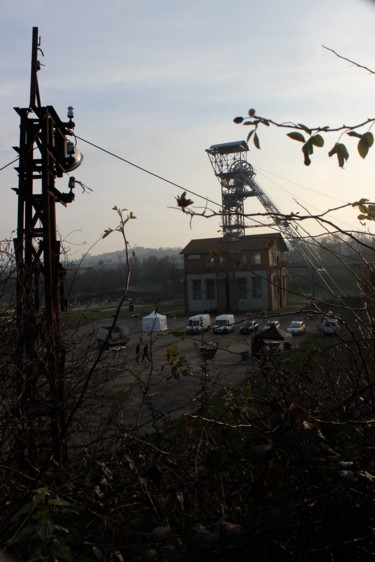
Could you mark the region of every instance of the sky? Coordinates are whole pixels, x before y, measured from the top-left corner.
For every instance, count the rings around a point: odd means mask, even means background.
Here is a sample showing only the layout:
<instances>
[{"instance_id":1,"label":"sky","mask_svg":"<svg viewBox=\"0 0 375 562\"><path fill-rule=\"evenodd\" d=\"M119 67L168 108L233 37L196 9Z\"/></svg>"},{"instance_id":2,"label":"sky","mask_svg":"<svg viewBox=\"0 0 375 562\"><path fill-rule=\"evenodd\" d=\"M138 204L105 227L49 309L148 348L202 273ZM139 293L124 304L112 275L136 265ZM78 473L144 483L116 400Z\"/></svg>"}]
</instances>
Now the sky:
<instances>
[{"instance_id":1,"label":"sky","mask_svg":"<svg viewBox=\"0 0 375 562\"><path fill-rule=\"evenodd\" d=\"M218 211L221 200L221 189L206 152L211 145L245 139L249 130L233 123L233 118L255 108L259 114L279 122L290 121L313 126L355 124L374 116L375 75L339 58L323 46L375 72L375 52L372 48L375 16L375 3L370 0L238 0L234 3L222 0L105 0L58 1L54 0L3 0L0 28L1 111L0 148L1 211L0 240L12 238L17 225L17 197L13 189L19 181L14 165L6 166L17 157L13 147L19 144L19 118L13 107L28 107L30 91L30 67L33 26L39 29L42 65L38 77L42 105L52 105L64 121L68 105L74 107L78 147L85 159L72 175L93 191L83 192L77 185L75 203L57 208L58 232L71 259L123 249L119 232L101 240L104 230L118 226L114 205L132 212L138 218L127 224L126 235L131 247L159 248L184 247L191 239L220 236L220 217L192 219L176 209L176 199L185 189L199 210L210 200L209 207ZM304 166L300 145L286 138L284 130L264 129L259 131L261 151L251 145L247 156L256 173L256 181L281 212L323 212L363 197L373 200L375 148L364 161L356 151L354 140L346 139L351 156L343 171L327 153L338 137L331 135L317 152L310 167ZM358 212L354 208L328 216L345 230L362 228L356 219ZM265 211L258 201L250 198L245 201L245 212ZM56 187L67 192L68 175L58 180ZM309 225L312 235L317 226Z\"/></svg>"}]
</instances>

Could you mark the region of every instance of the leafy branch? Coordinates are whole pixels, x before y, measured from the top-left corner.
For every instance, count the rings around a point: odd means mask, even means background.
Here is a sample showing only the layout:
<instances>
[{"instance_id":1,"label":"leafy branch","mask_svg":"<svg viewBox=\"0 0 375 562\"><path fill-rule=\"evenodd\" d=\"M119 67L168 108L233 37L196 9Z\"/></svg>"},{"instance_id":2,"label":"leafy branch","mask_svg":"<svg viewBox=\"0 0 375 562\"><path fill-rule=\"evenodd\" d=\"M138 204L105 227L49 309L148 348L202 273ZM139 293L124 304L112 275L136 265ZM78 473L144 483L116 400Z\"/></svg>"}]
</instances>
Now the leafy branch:
<instances>
[{"instance_id":1,"label":"leafy branch","mask_svg":"<svg viewBox=\"0 0 375 562\"><path fill-rule=\"evenodd\" d=\"M293 140L302 143L302 150L304 158L304 164L308 166L311 164L311 157L315 148L322 148L325 142L322 134L331 133L340 133L339 137L328 153L329 157L336 155L339 167L343 168L349 157L349 152L346 145L342 142L342 138L345 134L358 139L357 148L359 154L362 158L366 157L374 141L373 135L370 131L375 122L375 118L369 118L361 123L354 125L344 125L335 127L325 126L310 127L302 123L281 123L265 117L256 114L255 109L250 109L246 117L239 116L234 118L235 124L241 124L252 127L247 137L247 143L252 139L254 146L260 150L260 144L258 132L259 125L269 126L271 125L279 128L288 129L294 129L286 135ZM339 58L346 61L363 70L365 70L371 74L375 74L375 72L367 67L339 54L332 49L323 45L323 48L329 51ZM368 128L363 132L357 132L365 127Z\"/></svg>"},{"instance_id":2,"label":"leafy branch","mask_svg":"<svg viewBox=\"0 0 375 562\"><path fill-rule=\"evenodd\" d=\"M289 138L298 142L302 143L302 151L304 159L304 164L308 167L311 163L311 157L314 152L314 148L322 148L325 143L324 134L333 133L340 133L338 139L331 148L328 153L329 157L336 155L339 167L343 168L349 157L349 152L346 145L342 141L342 136L347 135L358 139L357 148L359 155L363 158L365 158L374 142L374 137L370 130L375 122L375 118L369 118L361 123L354 125L343 125L335 127L325 126L310 127L302 123L278 122L272 119L261 116L256 113L255 109L249 109L247 117L239 116L234 118L234 123L244 125L252 128L247 136L247 143L251 140L256 148L260 150L260 143L258 131L260 126L273 126L278 128L292 130L286 134ZM366 132L358 132L365 127L367 128Z\"/></svg>"},{"instance_id":3,"label":"leafy branch","mask_svg":"<svg viewBox=\"0 0 375 562\"><path fill-rule=\"evenodd\" d=\"M131 210L126 216L124 213L128 209L119 209L116 205L111 209L116 211L120 218L120 221L117 227L113 229L109 227L105 230L101 238L104 239L112 233L115 232L120 232L123 238L126 248L128 244L126 240L125 229L126 224L131 220L137 218Z\"/></svg>"}]
</instances>

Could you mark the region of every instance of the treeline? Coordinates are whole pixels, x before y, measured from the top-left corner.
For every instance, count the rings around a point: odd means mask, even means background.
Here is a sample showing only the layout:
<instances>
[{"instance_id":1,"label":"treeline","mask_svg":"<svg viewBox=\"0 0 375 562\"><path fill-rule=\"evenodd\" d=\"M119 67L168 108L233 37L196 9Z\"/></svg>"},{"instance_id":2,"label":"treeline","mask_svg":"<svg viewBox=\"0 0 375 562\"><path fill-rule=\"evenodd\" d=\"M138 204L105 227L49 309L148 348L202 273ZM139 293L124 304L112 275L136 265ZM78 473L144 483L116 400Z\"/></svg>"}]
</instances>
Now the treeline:
<instances>
[{"instance_id":1,"label":"treeline","mask_svg":"<svg viewBox=\"0 0 375 562\"><path fill-rule=\"evenodd\" d=\"M72 302L83 301L87 299L117 298L122 294L128 269L122 251L85 259L82 263L72 262L65 265L66 273L64 281L64 290L65 298ZM130 259L131 275L129 297L134 298L138 296L143 299L153 291L174 298L183 298L183 262L178 249L159 249L155 250L142 248L133 253ZM305 242L310 245L320 263L325 266L334 266L338 264L375 263L374 247L374 236L369 234L355 233L347 233L340 235L328 235L306 238ZM9 258L6 266L1 267L3 273L0 277L0 300L4 302L15 301L15 271L14 260ZM285 266L306 265L304 258L295 248L291 247L285 255Z\"/></svg>"},{"instance_id":2,"label":"treeline","mask_svg":"<svg viewBox=\"0 0 375 562\"><path fill-rule=\"evenodd\" d=\"M321 264L325 266L341 264L347 264L347 265L364 262L369 263L375 262L375 242L374 235L355 232L349 233L329 234L322 236L310 237L304 238L304 242L308 244ZM286 265L291 264L303 264L304 259L294 245L290 250L285 257Z\"/></svg>"},{"instance_id":3,"label":"treeline","mask_svg":"<svg viewBox=\"0 0 375 562\"><path fill-rule=\"evenodd\" d=\"M161 291L171 298L182 297L183 277L183 269L174 256L165 256L160 258L153 256L141 259L133 255L130 259L129 268L126 263L113 264L110 268L107 264L99 263L94 267L71 265L67 267L65 283L65 293L68 300L82 300L88 298L115 298L120 296L124 289L124 283L130 267L130 289L127 296L133 297L138 296L142 298L154 290Z\"/></svg>"}]
</instances>

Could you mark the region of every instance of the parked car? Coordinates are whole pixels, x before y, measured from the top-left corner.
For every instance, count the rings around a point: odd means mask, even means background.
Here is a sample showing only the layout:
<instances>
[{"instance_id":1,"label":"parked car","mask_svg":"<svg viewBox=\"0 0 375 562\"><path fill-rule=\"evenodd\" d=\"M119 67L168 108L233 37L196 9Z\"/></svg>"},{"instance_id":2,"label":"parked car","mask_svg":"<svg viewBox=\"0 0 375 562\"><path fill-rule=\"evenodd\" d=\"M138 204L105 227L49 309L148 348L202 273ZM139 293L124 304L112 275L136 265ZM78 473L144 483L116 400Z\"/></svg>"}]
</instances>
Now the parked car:
<instances>
[{"instance_id":1,"label":"parked car","mask_svg":"<svg viewBox=\"0 0 375 562\"><path fill-rule=\"evenodd\" d=\"M293 320L287 328L287 332L288 332L296 336L304 334L306 329L304 321L301 321Z\"/></svg>"},{"instance_id":2,"label":"parked car","mask_svg":"<svg viewBox=\"0 0 375 562\"><path fill-rule=\"evenodd\" d=\"M126 346L130 339L130 335L129 328L123 326L115 325L116 326L109 325L104 326L100 326L97 331L97 341L100 346L104 345L108 348L123 346Z\"/></svg>"},{"instance_id":3,"label":"parked car","mask_svg":"<svg viewBox=\"0 0 375 562\"><path fill-rule=\"evenodd\" d=\"M341 328L339 319L338 318L330 317L325 317L327 318L323 318L323 334L326 335L336 334L340 333Z\"/></svg>"},{"instance_id":4,"label":"parked car","mask_svg":"<svg viewBox=\"0 0 375 562\"><path fill-rule=\"evenodd\" d=\"M267 330L269 327L274 326L277 328L281 328L281 325L279 321L277 320L270 320L266 322L262 329L263 330Z\"/></svg>"},{"instance_id":5,"label":"parked car","mask_svg":"<svg viewBox=\"0 0 375 562\"><path fill-rule=\"evenodd\" d=\"M213 332L216 334L226 334L232 332L234 329L235 323L235 319L233 314L223 314L216 317L214 321Z\"/></svg>"},{"instance_id":6,"label":"parked car","mask_svg":"<svg viewBox=\"0 0 375 562\"><path fill-rule=\"evenodd\" d=\"M250 319L243 322L240 327L240 334L242 335L246 335L250 334L255 333L257 332L259 328L259 323L255 320L250 320Z\"/></svg>"}]
</instances>

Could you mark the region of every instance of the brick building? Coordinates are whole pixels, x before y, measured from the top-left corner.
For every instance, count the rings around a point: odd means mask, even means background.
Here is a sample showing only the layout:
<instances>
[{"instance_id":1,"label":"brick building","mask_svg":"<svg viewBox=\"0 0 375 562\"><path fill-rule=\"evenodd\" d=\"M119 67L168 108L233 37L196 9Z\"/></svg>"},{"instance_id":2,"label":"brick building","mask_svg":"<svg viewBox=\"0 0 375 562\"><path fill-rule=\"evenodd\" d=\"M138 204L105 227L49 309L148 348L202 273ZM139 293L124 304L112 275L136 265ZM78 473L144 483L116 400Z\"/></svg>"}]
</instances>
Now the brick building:
<instances>
[{"instance_id":1,"label":"brick building","mask_svg":"<svg viewBox=\"0 0 375 562\"><path fill-rule=\"evenodd\" d=\"M286 307L287 303L287 282L286 271L283 265L283 257L288 248L281 234L277 233L272 233L265 235L244 236L237 239L215 238L191 240L181 252L184 258L185 294L185 307L187 312L219 311L244 313L259 310L274 310Z\"/></svg>"}]
</instances>

